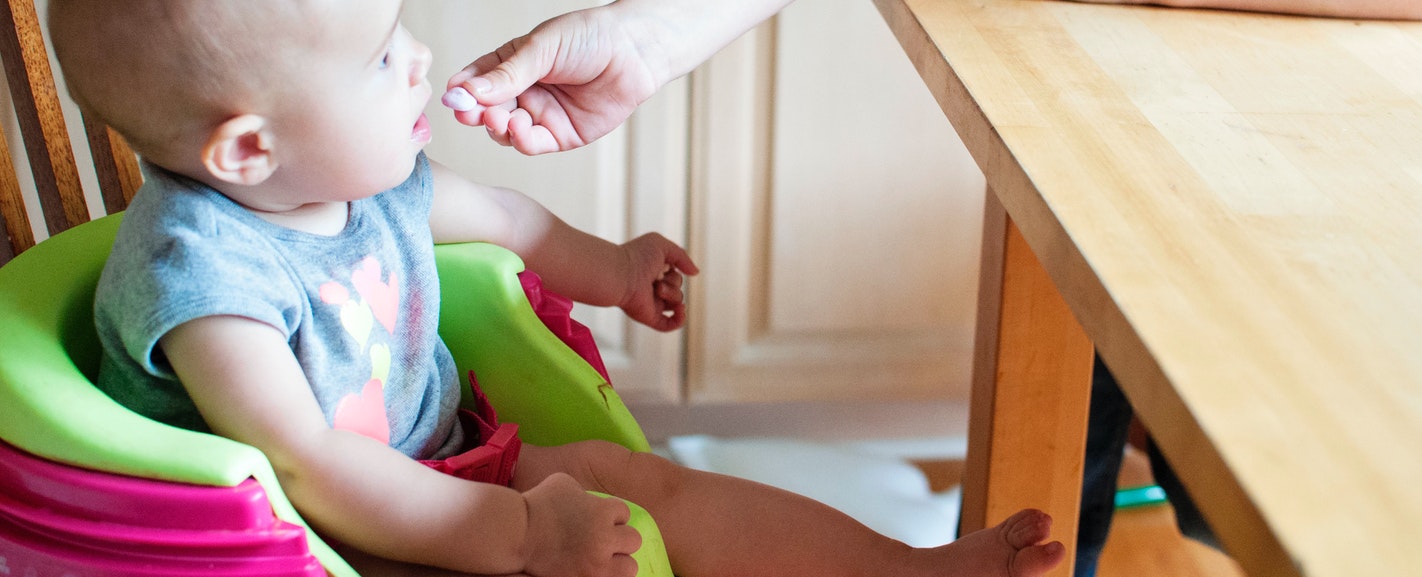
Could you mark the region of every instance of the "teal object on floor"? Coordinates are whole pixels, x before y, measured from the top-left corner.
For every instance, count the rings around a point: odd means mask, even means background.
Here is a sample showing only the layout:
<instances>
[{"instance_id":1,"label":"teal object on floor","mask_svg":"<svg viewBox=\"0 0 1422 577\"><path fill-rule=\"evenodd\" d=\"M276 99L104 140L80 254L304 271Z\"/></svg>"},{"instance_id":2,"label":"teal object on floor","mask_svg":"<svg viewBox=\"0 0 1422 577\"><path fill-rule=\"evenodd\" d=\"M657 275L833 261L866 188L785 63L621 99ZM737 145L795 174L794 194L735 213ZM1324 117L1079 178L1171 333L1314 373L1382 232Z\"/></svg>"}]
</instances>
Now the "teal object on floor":
<instances>
[{"instance_id":1,"label":"teal object on floor","mask_svg":"<svg viewBox=\"0 0 1422 577\"><path fill-rule=\"evenodd\" d=\"M1161 487L1153 485L1121 489L1115 495L1115 508L1120 509L1125 509L1157 505L1163 504L1167 502L1166 494Z\"/></svg>"}]
</instances>

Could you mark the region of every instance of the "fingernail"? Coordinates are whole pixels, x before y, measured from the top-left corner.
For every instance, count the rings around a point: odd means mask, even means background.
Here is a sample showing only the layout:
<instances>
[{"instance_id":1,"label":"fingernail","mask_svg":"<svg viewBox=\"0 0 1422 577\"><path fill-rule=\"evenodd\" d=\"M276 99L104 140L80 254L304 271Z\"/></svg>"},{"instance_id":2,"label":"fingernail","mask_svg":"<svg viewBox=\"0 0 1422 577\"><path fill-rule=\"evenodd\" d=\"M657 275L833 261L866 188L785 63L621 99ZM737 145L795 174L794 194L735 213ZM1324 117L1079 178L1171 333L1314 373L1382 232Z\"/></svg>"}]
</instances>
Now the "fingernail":
<instances>
[{"instance_id":1,"label":"fingernail","mask_svg":"<svg viewBox=\"0 0 1422 577\"><path fill-rule=\"evenodd\" d=\"M483 94L489 92L493 87L492 83L488 80L480 77L476 77L470 81L470 85L473 86L475 94Z\"/></svg>"},{"instance_id":2,"label":"fingernail","mask_svg":"<svg viewBox=\"0 0 1422 577\"><path fill-rule=\"evenodd\" d=\"M467 90L462 87L456 87L447 91L443 96L441 100L443 105L456 111L466 111L474 109L478 104L476 100Z\"/></svg>"}]
</instances>

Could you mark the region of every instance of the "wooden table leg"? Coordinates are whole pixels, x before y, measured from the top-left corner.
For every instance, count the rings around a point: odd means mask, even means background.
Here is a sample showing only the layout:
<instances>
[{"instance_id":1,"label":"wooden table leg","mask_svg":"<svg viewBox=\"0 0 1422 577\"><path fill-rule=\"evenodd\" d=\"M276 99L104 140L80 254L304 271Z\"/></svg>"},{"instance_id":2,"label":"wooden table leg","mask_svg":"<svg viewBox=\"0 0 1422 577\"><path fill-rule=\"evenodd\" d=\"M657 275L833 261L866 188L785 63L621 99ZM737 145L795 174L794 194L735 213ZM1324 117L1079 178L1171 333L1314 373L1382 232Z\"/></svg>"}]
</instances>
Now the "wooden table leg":
<instances>
[{"instance_id":1,"label":"wooden table leg","mask_svg":"<svg viewBox=\"0 0 1422 577\"><path fill-rule=\"evenodd\" d=\"M994 525L1023 507L1036 507L1054 516L1053 537L1067 546L1068 559L1050 575L1068 577L1072 574L1080 498L1093 353L1092 345L1021 235L990 191L985 226L978 331L970 410L969 445L965 465L961 530L966 532Z\"/></svg>"}]
</instances>

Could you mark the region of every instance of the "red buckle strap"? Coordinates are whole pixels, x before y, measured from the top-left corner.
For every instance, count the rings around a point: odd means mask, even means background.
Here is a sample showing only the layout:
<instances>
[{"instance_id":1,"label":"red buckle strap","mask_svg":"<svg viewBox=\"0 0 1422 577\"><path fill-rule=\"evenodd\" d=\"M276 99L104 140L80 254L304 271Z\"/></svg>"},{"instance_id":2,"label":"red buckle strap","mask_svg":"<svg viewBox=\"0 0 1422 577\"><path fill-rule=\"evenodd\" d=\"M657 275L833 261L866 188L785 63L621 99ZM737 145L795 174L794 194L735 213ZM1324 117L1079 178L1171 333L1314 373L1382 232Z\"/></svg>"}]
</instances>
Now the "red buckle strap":
<instances>
[{"instance_id":1,"label":"red buckle strap","mask_svg":"<svg viewBox=\"0 0 1422 577\"><path fill-rule=\"evenodd\" d=\"M472 370L469 374L470 385L473 391L476 411L461 409L459 413L460 423L466 435L466 444L478 444L474 448L443 460L423 460L419 462L436 470L462 479L508 486L511 482L522 444L517 435L518 425L511 423L500 424L492 407L478 385ZM467 438L477 433L477 439Z\"/></svg>"}]
</instances>

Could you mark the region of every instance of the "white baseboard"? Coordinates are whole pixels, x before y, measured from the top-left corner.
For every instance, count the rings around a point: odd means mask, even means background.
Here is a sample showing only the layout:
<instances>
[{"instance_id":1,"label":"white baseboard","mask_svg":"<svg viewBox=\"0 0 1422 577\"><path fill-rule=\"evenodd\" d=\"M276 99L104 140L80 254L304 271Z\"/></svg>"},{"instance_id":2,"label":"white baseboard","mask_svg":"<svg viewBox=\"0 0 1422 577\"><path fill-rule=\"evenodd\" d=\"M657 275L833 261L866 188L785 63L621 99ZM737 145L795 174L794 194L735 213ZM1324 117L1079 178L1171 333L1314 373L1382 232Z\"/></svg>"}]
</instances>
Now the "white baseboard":
<instances>
[{"instance_id":1,"label":"white baseboard","mask_svg":"<svg viewBox=\"0 0 1422 577\"><path fill-rule=\"evenodd\" d=\"M705 405L684 406L631 404L629 408L653 445L664 443L669 437L700 434L731 438L742 437L785 437L821 441L848 442L865 442L872 446L877 440L966 438L968 410L966 402L934 401L904 401L859 403L841 402ZM896 442L885 446L897 451L916 446L935 455L944 450L942 443L907 444Z\"/></svg>"}]
</instances>

